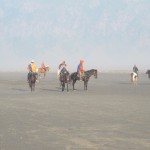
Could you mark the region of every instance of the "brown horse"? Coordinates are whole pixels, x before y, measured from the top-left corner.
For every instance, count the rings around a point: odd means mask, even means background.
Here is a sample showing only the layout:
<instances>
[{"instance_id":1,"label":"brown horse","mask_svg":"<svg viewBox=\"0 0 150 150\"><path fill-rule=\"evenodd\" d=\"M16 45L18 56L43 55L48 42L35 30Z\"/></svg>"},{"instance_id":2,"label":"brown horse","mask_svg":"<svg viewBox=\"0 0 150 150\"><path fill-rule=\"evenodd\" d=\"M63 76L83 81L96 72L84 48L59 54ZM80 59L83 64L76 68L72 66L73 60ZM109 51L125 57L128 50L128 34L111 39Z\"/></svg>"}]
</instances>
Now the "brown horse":
<instances>
[{"instance_id":1,"label":"brown horse","mask_svg":"<svg viewBox=\"0 0 150 150\"><path fill-rule=\"evenodd\" d=\"M41 74L44 74L44 79L46 76L46 72L50 70L49 66L46 66L45 69L41 68L38 68L38 75L41 79Z\"/></svg>"}]
</instances>

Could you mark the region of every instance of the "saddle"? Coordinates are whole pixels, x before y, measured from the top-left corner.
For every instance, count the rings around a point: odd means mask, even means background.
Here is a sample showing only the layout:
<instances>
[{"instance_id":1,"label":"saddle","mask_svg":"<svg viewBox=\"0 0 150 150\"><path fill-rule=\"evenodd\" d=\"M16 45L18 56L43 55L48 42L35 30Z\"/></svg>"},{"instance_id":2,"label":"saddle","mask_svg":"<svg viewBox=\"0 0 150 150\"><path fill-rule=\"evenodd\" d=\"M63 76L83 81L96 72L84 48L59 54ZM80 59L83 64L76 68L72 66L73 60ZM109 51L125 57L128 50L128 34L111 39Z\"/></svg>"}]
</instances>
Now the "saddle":
<instances>
[{"instance_id":1,"label":"saddle","mask_svg":"<svg viewBox=\"0 0 150 150\"><path fill-rule=\"evenodd\" d=\"M29 78L31 78L31 76L34 76L36 80L36 76L34 72L29 72Z\"/></svg>"},{"instance_id":2,"label":"saddle","mask_svg":"<svg viewBox=\"0 0 150 150\"><path fill-rule=\"evenodd\" d=\"M42 68L42 72L45 72L46 70L46 68Z\"/></svg>"}]
</instances>

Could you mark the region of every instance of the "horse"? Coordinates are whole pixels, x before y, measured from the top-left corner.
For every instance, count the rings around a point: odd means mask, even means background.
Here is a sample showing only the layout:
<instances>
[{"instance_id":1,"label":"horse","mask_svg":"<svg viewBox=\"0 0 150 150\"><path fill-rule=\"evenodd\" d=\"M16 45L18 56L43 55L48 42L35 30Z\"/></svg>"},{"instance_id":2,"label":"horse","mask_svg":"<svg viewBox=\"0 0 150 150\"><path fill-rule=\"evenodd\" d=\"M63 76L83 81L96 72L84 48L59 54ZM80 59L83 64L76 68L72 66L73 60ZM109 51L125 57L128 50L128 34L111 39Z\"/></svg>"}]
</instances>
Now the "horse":
<instances>
[{"instance_id":1,"label":"horse","mask_svg":"<svg viewBox=\"0 0 150 150\"><path fill-rule=\"evenodd\" d=\"M146 74L148 74L148 78L150 79L150 70L147 70Z\"/></svg>"},{"instance_id":2,"label":"horse","mask_svg":"<svg viewBox=\"0 0 150 150\"><path fill-rule=\"evenodd\" d=\"M46 72L50 70L49 66L46 66L45 69L41 68L38 68L37 73L38 71L38 75L41 79L41 75L43 72L44 76L45 79L46 75Z\"/></svg>"},{"instance_id":3,"label":"horse","mask_svg":"<svg viewBox=\"0 0 150 150\"><path fill-rule=\"evenodd\" d=\"M90 78L92 75L96 78L97 78L97 70L95 69L90 69L92 70L85 71L83 77L82 76L82 81L84 81L84 90L88 90L87 89L88 82ZM73 72L75 73L72 73L70 77L72 81L73 89L74 90L75 90L74 86L77 80L80 80L80 77L79 77L77 72Z\"/></svg>"},{"instance_id":4,"label":"horse","mask_svg":"<svg viewBox=\"0 0 150 150\"><path fill-rule=\"evenodd\" d=\"M131 82L137 82L138 78L138 74L134 72L133 72L130 74L131 78Z\"/></svg>"},{"instance_id":5,"label":"horse","mask_svg":"<svg viewBox=\"0 0 150 150\"><path fill-rule=\"evenodd\" d=\"M35 90L35 86L36 78L35 73L31 72L30 74L29 72L29 87L31 88L31 92Z\"/></svg>"},{"instance_id":6,"label":"horse","mask_svg":"<svg viewBox=\"0 0 150 150\"><path fill-rule=\"evenodd\" d=\"M62 93L63 92L65 88L65 83L67 86L67 93L69 90L68 85L70 81L69 78L69 72L65 71L67 72L60 73L59 79L61 84L62 89Z\"/></svg>"}]
</instances>

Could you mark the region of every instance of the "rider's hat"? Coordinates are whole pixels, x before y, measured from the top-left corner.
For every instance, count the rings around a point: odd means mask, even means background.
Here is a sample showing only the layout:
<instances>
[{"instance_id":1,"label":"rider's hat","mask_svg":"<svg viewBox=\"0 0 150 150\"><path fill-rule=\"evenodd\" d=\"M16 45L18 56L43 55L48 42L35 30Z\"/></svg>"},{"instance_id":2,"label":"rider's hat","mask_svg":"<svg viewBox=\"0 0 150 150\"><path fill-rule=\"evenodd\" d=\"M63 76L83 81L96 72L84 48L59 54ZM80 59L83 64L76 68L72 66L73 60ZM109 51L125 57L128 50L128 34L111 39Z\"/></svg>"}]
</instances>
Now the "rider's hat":
<instances>
[{"instance_id":1,"label":"rider's hat","mask_svg":"<svg viewBox=\"0 0 150 150\"><path fill-rule=\"evenodd\" d=\"M34 63L34 60L31 60L31 63Z\"/></svg>"}]
</instances>

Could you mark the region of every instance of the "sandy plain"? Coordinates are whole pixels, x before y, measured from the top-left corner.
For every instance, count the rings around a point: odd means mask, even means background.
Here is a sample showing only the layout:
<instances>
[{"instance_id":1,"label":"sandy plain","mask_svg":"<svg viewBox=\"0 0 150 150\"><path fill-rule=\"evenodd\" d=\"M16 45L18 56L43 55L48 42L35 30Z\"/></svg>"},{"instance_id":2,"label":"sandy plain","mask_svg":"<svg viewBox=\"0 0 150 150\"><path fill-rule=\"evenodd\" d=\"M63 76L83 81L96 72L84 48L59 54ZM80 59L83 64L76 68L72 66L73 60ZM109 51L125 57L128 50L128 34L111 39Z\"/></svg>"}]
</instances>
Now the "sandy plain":
<instances>
[{"instance_id":1,"label":"sandy plain","mask_svg":"<svg viewBox=\"0 0 150 150\"><path fill-rule=\"evenodd\" d=\"M65 91L61 92L56 74L52 73L47 74L46 79L42 78L40 82L36 84L36 88L34 92L31 92L26 81L26 73L1 73L0 76L0 150L149 150L150 148L150 81L146 74L141 74L137 84L131 84L129 74L101 73L99 74L97 80L93 77L90 79L87 92L83 90L83 82L77 82L75 86L77 90L73 91L71 85L69 88L69 92Z\"/></svg>"}]
</instances>

